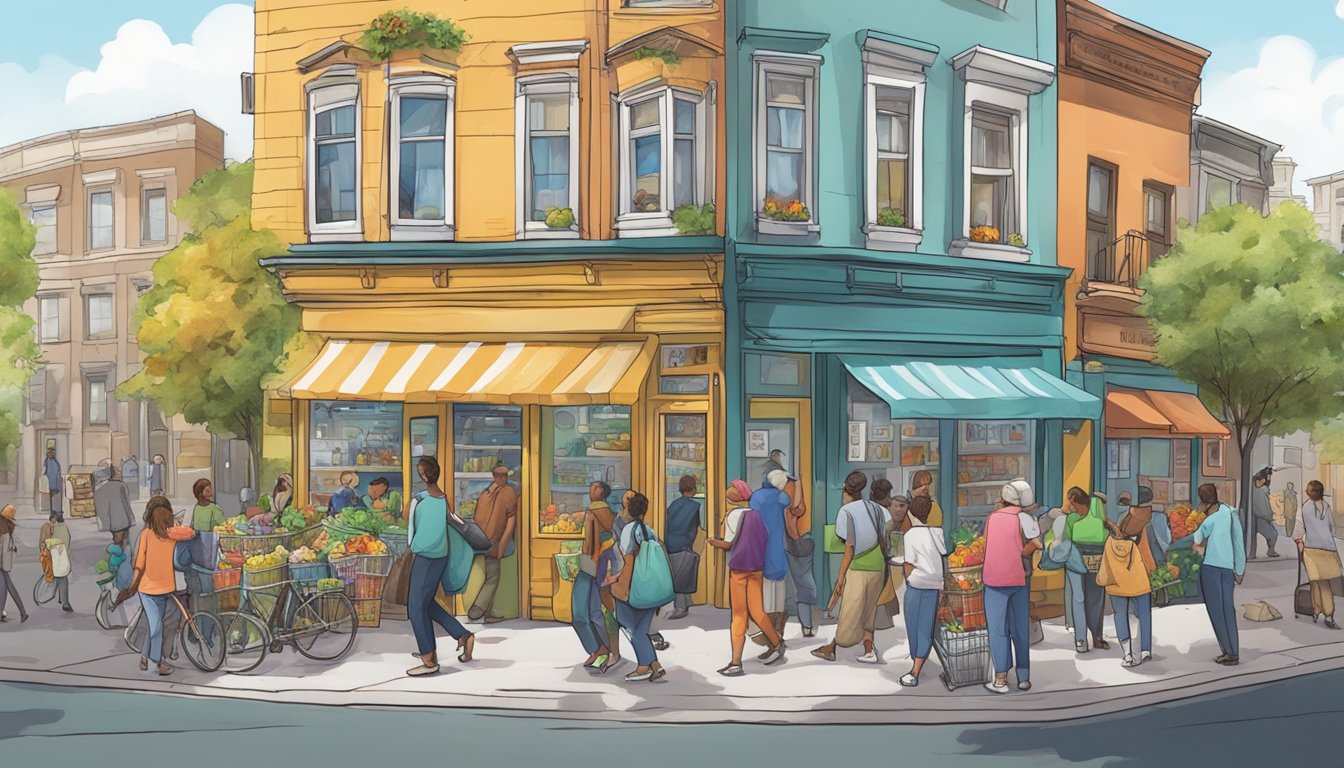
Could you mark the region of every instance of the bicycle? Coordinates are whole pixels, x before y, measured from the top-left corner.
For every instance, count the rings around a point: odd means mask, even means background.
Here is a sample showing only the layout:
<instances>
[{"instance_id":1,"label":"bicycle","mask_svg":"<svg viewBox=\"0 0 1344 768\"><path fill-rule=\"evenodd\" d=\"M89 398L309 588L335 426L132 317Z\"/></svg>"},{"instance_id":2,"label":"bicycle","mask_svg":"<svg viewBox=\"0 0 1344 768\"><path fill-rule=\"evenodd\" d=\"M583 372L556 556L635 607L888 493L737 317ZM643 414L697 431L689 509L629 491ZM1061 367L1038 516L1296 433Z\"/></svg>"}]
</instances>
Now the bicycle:
<instances>
[{"instance_id":1,"label":"bicycle","mask_svg":"<svg viewBox=\"0 0 1344 768\"><path fill-rule=\"evenodd\" d=\"M203 672L214 672L224 664L226 654L222 619L211 612L188 609L187 598L191 597L185 593L173 592L168 594L177 611L177 615L185 619L175 632L169 633L169 615L164 616L164 650L167 657L176 659L176 654L172 647L171 638L177 637L179 646L193 665ZM143 656L148 634L142 609L124 630L123 639L127 646L137 654ZM192 566L196 571L205 574L211 573L197 566ZM113 607L120 605L114 601Z\"/></svg>"},{"instance_id":2,"label":"bicycle","mask_svg":"<svg viewBox=\"0 0 1344 768\"><path fill-rule=\"evenodd\" d=\"M129 623L126 618L124 609L116 603L117 590L115 584L115 574L109 573L97 581L100 593L94 608L94 617L100 627L105 630L125 628Z\"/></svg>"},{"instance_id":3,"label":"bicycle","mask_svg":"<svg viewBox=\"0 0 1344 768\"><path fill-rule=\"evenodd\" d=\"M39 573L38 579L33 588L33 600L38 605L43 605L51 601L56 597L57 591L57 586L55 580L47 581L44 573Z\"/></svg>"},{"instance_id":4,"label":"bicycle","mask_svg":"<svg viewBox=\"0 0 1344 768\"><path fill-rule=\"evenodd\" d=\"M293 581L284 581L258 589L243 590L238 611L220 612L219 617L223 623L225 657L223 670L236 674L248 673L261 664L267 653L279 653L289 643L302 655L318 661L331 661L341 658L352 648L358 626L352 601L339 589L310 591L300 591Z\"/></svg>"}]
</instances>

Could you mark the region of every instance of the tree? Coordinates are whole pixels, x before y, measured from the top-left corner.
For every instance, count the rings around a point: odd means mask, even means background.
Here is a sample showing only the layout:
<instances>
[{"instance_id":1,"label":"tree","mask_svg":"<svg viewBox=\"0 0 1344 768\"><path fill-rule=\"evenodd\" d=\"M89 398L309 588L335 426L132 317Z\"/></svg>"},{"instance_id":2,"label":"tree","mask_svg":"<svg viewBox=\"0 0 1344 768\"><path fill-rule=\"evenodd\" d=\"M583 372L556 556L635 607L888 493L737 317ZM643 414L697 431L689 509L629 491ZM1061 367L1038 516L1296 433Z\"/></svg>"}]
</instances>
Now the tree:
<instances>
[{"instance_id":1,"label":"tree","mask_svg":"<svg viewBox=\"0 0 1344 768\"><path fill-rule=\"evenodd\" d=\"M19 418L23 389L40 367L40 350L35 340L33 320L22 309L23 304L35 295L39 282L39 267L31 255L36 243L36 230L26 219L11 193L0 187L0 275L4 276L0 281L0 466L8 466L14 459L20 440Z\"/></svg>"},{"instance_id":2,"label":"tree","mask_svg":"<svg viewBox=\"0 0 1344 768\"><path fill-rule=\"evenodd\" d=\"M174 207L175 215L190 226L190 232L178 246L158 260L153 268L154 286L142 296L136 312L137 342L145 357L143 369L117 389L119 396L153 400L164 413L180 414L190 422L204 425L214 434L245 440L251 457L249 477L255 489L259 472L264 381L283 369L287 347L299 329L299 310L286 302L275 278L259 266L258 259L281 252L284 246L271 231L252 229L250 201L254 164L247 162L205 174Z\"/></svg>"},{"instance_id":3,"label":"tree","mask_svg":"<svg viewBox=\"0 0 1344 768\"><path fill-rule=\"evenodd\" d=\"M1174 250L1151 267L1139 284L1145 293L1140 307L1157 337L1157 362L1198 386L1202 400L1229 425L1241 459L1240 497L1245 518L1251 491L1251 448L1261 435L1282 435L1313 427L1344 410L1338 393L1344 390L1344 254L1319 239L1312 214L1300 204L1289 202L1280 205L1266 218L1247 206L1233 205L1206 214L1194 228L1182 226ZM1255 534L1247 519L1247 544Z\"/></svg>"}]
</instances>

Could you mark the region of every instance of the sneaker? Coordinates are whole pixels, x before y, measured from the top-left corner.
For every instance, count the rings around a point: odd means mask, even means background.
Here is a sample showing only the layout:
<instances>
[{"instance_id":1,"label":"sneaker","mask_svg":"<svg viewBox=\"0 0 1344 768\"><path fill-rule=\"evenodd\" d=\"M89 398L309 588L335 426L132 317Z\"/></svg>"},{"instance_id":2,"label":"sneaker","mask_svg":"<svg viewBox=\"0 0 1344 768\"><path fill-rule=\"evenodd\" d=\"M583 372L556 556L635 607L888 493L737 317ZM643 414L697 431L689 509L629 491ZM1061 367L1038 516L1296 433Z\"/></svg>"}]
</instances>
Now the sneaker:
<instances>
[{"instance_id":1,"label":"sneaker","mask_svg":"<svg viewBox=\"0 0 1344 768\"><path fill-rule=\"evenodd\" d=\"M745 674L744 670L741 664L730 664L716 671L719 674L726 677L739 677Z\"/></svg>"},{"instance_id":2,"label":"sneaker","mask_svg":"<svg viewBox=\"0 0 1344 768\"><path fill-rule=\"evenodd\" d=\"M436 664L432 666L422 665L407 670L406 675L413 677L424 677L438 674L440 670L440 666Z\"/></svg>"},{"instance_id":3,"label":"sneaker","mask_svg":"<svg viewBox=\"0 0 1344 768\"><path fill-rule=\"evenodd\" d=\"M899 683L904 687L917 687L919 682L917 677L912 674L908 673L899 678Z\"/></svg>"},{"instance_id":4,"label":"sneaker","mask_svg":"<svg viewBox=\"0 0 1344 768\"><path fill-rule=\"evenodd\" d=\"M1141 662L1131 655L1128 655L1123 658L1122 665L1125 667L1134 667L1138 666Z\"/></svg>"},{"instance_id":5,"label":"sneaker","mask_svg":"<svg viewBox=\"0 0 1344 768\"><path fill-rule=\"evenodd\" d=\"M481 621L485 617L485 612L477 608L474 607L468 610L467 618L471 621Z\"/></svg>"},{"instance_id":6,"label":"sneaker","mask_svg":"<svg viewBox=\"0 0 1344 768\"><path fill-rule=\"evenodd\" d=\"M1139 659L1140 663L1146 662L1152 660L1152 653L1149 651L1141 651Z\"/></svg>"},{"instance_id":7,"label":"sneaker","mask_svg":"<svg viewBox=\"0 0 1344 768\"><path fill-rule=\"evenodd\" d=\"M1220 661L1218 663L1224 666L1237 666L1239 663L1239 657L1235 656L1226 656Z\"/></svg>"},{"instance_id":8,"label":"sneaker","mask_svg":"<svg viewBox=\"0 0 1344 768\"><path fill-rule=\"evenodd\" d=\"M642 673L638 672L631 672L624 676L624 680L627 682L641 682L651 680L654 674L654 670L650 670Z\"/></svg>"},{"instance_id":9,"label":"sneaker","mask_svg":"<svg viewBox=\"0 0 1344 768\"><path fill-rule=\"evenodd\" d=\"M1281 556L1275 551L1271 550L1268 554L1268 557L1273 558L1278 558Z\"/></svg>"},{"instance_id":10,"label":"sneaker","mask_svg":"<svg viewBox=\"0 0 1344 768\"><path fill-rule=\"evenodd\" d=\"M158 666L157 672L159 676L168 676L174 673L174 667L165 663L160 663Z\"/></svg>"},{"instance_id":11,"label":"sneaker","mask_svg":"<svg viewBox=\"0 0 1344 768\"><path fill-rule=\"evenodd\" d=\"M1093 647L1099 650L1110 650L1110 645L1107 641L1102 638L1094 638L1093 643L1092 642Z\"/></svg>"},{"instance_id":12,"label":"sneaker","mask_svg":"<svg viewBox=\"0 0 1344 768\"><path fill-rule=\"evenodd\" d=\"M870 652L866 653L857 658L857 662L868 664L881 664L881 659L875 650Z\"/></svg>"},{"instance_id":13,"label":"sneaker","mask_svg":"<svg viewBox=\"0 0 1344 768\"><path fill-rule=\"evenodd\" d=\"M1075 645L1076 653L1080 655L1088 653L1090 649L1086 641L1076 641Z\"/></svg>"},{"instance_id":14,"label":"sneaker","mask_svg":"<svg viewBox=\"0 0 1344 768\"><path fill-rule=\"evenodd\" d=\"M768 667L783 661L785 658L786 647L782 641L779 645L771 649L759 659Z\"/></svg>"},{"instance_id":15,"label":"sneaker","mask_svg":"<svg viewBox=\"0 0 1344 768\"><path fill-rule=\"evenodd\" d=\"M1031 681L1027 680L1019 681L1018 685L1018 689L1023 692L1030 691L1032 687Z\"/></svg>"},{"instance_id":16,"label":"sneaker","mask_svg":"<svg viewBox=\"0 0 1344 768\"><path fill-rule=\"evenodd\" d=\"M984 687L987 690L996 694L1006 694L1010 692L1009 686L1005 683L1001 684L993 681L985 683Z\"/></svg>"},{"instance_id":17,"label":"sneaker","mask_svg":"<svg viewBox=\"0 0 1344 768\"><path fill-rule=\"evenodd\" d=\"M69 605L68 604L63 606L62 607L63 612L69 613L73 613L73 608Z\"/></svg>"}]
</instances>

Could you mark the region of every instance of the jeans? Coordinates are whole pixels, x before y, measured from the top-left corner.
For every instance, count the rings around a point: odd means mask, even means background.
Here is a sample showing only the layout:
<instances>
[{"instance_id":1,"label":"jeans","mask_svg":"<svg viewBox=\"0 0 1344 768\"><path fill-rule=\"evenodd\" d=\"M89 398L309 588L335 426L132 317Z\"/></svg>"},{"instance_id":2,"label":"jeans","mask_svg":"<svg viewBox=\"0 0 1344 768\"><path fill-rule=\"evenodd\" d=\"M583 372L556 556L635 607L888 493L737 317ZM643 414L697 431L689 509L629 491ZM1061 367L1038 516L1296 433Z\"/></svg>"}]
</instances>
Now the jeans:
<instances>
[{"instance_id":1,"label":"jeans","mask_svg":"<svg viewBox=\"0 0 1344 768\"><path fill-rule=\"evenodd\" d=\"M0 569L0 612L6 608L7 596L12 597L20 612L20 616L27 616L27 612L19 592L14 583L11 573Z\"/></svg>"},{"instance_id":2,"label":"jeans","mask_svg":"<svg viewBox=\"0 0 1344 768\"><path fill-rule=\"evenodd\" d=\"M1276 527L1271 519L1256 517L1253 520L1255 533L1265 538L1270 553L1275 551L1279 534ZM1257 550L1257 541L1253 535L1251 546L1251 556L1254 557Z\"/></svg>"},{"instance_id":3,"label":"jeans","mask_svg":"<svg viewBox=\"0 0 1344 768\"><path fill-rule=\"evenodd\" d=\"M585 651L591 655L604 648L608 650L608 629L604 618L597 585L595 578L585 573L579 573L574 580L571 601L572 626L578 636Z\"/></svg>"},{"instance_id":4,"label":"jeans","mask_svg":"<svg viewBox=\"0 0 1344 768\"><path fill-rule=\"evenodd\" d=\"M796 614L802 627L809 628L814 627L813 609L817 602L817 588L813 571L814 552L803 558L787 555L789 576L786 586L786 594L785 611Z\"/></svg>"},{"instance_id":5,"label":"jeans","mask_svg":"<svg viewBox=\"0 0 1344 768\"><path fill-rule=\"evenodd\" d=\"M156 664L161 663L164 640L164 619L168 604L171 599L169 595L148 595L141 592L140 596L148 633L148 641L144 650L145 657L150 661Z\"/></svg>"},{"instance_id":6,"label":"jeans","mask_svg":"<svg viewBox=\"0 0 1344 768\"><path fill-rule=\"evenodd\" d=\"M1114 612L1114 620L1118 639L1123 643L1131 640L1129 613L1131 606L1135 607L1139 622L1139 651L1144 652L1152 652L1152 607L1151 594L1144 594L1132 598L1116 596L1110 596Z\"/></svg>"},{"instance_id":7,"label":"jeans","mask_svg":"<svg viewBox=\"0 0 1344 768\"><path fill-rule=\"evenodd\" d=\"M940 593L938 589L923 589L907 585L905 595L905 625L912 659L927 659L931 650L934 625Z\"/></svg>"},{"instance_id":8,"label":"jeans","mask_svg":"<svg viewBox=\"0 0 1344 768\"><path fill-rule=\"evenodd\" d=\"M1205 564L1199 570L1200 585L1204 603L1220 648L1223 654L1235 657L1239 656L1239 641L1234 600L1235 576L1233 570Z\"/></svg>"},{"instance_id":9,"label":"jeans","mask_svg":"<svg viewBox=\"0 0 1344 768\"><path fill-rule=\"evenodd\" d=\"M407 612L421 656L437 651L433 623L438 623L454 640L459 640L469 634L457 619L441 607L435 598L448 564L449 557L433 558L413 555L408 592Z\"/></svg>"},{"instance_id":10,"label":"jeans","mask_svg":"<svg viewBox=\"0 0 1344 768\"><path fill-rule=\"evenodd\" d=\"M1091 634L1094 639L1101 639L1103 635L1104 616L1106 596L1105 589L1097 584L1097 573L1082 574L1082 595L1084 606L1084 613L1086 628Z\"/></svg>"},{"instance_id":11,"label":"jeans","mask_svg":"<svg viewBox=\"0 0 1344 768\"><path fill-rule=\"evenodd\" d=\"M616 617L618 622L625 630L631 644L634 648L638 666L646 667L658 660L649 633L656 608L636 609L624 601L616 600Z\"/></svg>"},{"instance_id":12,"label":"jeans","mask_svg":"<svg viewBox=\"0 0 1344 768\"><path fill-rule=\"evenodd\" d=\"M1029 636L1030 614L1029 587L993 587L985 585L985 607L989 632L991 654L996 674L1005 674L1015 666L1019 683L1030 679Z\"/></svg>"},{"instance_id":13,"label":"jeans","mask_svg":"<svg viewBox=\"0 0 1344 768\"><path fill-rule=\"evenodd\" d=\"M1086 643L1088 626L1089 621L1086 610L1084 581L1091 578L1091 574L1081 574L1066 570L1066 610L1068 614L1068 620L1072 627L1076 643Z\"/></svg>"},{"instance_id":14,"label":"jeans","mask_svg":"<svg viewBox=\"0 0 1344 768\"><path fill-rule=\"evenodd\" d=\"M469 615L478 615L487 616L492 613L493 604L500 580L501 574L501 560L487 556L483 558L485 581L477 594L469 611Z\"/></svg>"}]
</instances>

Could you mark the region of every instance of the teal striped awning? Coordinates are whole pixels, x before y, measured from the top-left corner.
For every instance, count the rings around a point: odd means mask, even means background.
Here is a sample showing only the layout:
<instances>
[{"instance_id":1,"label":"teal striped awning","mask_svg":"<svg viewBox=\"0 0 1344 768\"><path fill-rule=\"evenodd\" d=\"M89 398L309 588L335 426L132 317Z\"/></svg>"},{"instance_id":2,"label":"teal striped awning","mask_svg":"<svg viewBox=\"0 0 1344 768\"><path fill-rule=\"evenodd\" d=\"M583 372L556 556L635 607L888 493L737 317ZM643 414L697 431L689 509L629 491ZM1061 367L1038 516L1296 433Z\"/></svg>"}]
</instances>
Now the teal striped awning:
<instances>
[{"instance_id":1,"label":"teal striped awning","mask_svg":"<svg viewBox=\"0 0 1344 768\"><path fill-rule=\"evenodd\" d=\"M979 419L987 420L1019 418L1034 419L1100 419L1103 404L1100 399L1036 367L1010 367L979 365L967 362L936 362L908 360L875 363L859 358L841 358L844 365L860 383L890 405L893 418Z\"/></svg>"}]
</instances>

